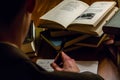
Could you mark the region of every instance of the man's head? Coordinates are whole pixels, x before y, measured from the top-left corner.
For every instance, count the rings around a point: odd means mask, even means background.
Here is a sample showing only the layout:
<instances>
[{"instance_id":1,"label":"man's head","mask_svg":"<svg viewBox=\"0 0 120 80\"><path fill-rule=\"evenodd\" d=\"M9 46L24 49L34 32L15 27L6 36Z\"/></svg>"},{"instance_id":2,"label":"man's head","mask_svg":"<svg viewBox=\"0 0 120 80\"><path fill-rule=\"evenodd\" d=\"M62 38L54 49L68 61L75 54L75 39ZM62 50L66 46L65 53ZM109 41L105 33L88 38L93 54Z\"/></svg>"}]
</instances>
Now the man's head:
<instances>
[{"instance_id":1,"label":"man's head","mask_svg":"<svg viewBox=\"0 0 120 80\"><path fill-rule=\"evenodd\" d=\"M0 37L1 37L0 41L6 41L11 42L17 44L19 44L23 42L28 30L31 19L31 14L34 8L35 4L35 0L2 0L0 3Z\"/></svg>"},{"instance_id":2,"label":"man's head","mask_svg":"<svg viewBox=\"0 0 120 80\"><path fill-rule=\"evenodd\" d=\"M0 11L1 9L0 16L0 22L3 22L1 23L6 24L7 22L7 24L11 22L20 10L20 8L21 10L24 5L26 0L2 0L0 3Z\"/></svg>"}]
</instances>

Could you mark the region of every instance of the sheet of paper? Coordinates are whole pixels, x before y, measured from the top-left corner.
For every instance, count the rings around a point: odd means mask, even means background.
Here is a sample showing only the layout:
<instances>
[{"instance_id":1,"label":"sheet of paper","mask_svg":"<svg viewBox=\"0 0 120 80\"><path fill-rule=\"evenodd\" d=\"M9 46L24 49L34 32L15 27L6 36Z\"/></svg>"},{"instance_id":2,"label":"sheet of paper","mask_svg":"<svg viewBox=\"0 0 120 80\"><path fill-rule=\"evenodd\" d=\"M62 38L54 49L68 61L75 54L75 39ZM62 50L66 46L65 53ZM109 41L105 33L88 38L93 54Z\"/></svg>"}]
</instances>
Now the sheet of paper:
<instances>
[{"instance_id":1,"label":"sheet of paper","mask_svg":"<svg viewBox=\"0 0 120 80\"><path fill-rule=\"evenodd\" d=\"M97 74L98 65L98 61L76 61L76 62L80 69L80 72L89 71L94 73Z\"/></svg>"},{"instance_id":2,"label":"sheet of paper","mask_svg":"<svg viewBox=\"0 0 120 80\"><path fill-rule=\"evenodd\" d=\"M39 59L35 62L44 69L48 71L53 71L52 67L49 65L55 60L51 59Z\"/></svg>"},{"instance_id":3,"label":"sheet of paper","mask_svg":"<svg viewBox=\"0 0 120 80\"><path fill-rule=\"evenodd\" d=\"M80 72L89 71L94 73L97 74L98 65L98 61L76 61L77 64L80 69ZM49 65L55 60L51 59L38 59L36 62L37 64L43 68L48 71L53 71L52 67Z\"/></svg>"}]
</instances>

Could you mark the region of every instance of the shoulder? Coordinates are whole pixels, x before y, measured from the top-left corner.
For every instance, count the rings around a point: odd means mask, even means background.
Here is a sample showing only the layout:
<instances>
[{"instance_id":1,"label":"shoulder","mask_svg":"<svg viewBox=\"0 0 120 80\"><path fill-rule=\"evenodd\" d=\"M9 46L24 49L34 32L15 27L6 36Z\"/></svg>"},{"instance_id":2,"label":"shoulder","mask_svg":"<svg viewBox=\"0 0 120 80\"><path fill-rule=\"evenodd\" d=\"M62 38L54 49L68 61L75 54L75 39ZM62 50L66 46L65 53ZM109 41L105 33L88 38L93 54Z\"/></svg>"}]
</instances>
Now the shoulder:
<instances>
[{"instance_id":1,"label":"shoulder","mask_svg":"<svg viewBox=\"0 0 120 80\"><path fill-rule=\"evenodd\" d=\"M13 77L16 78L15 77L19 79L15 79L17 80L25 80L25 79L21 79L20 77L26 78L26 79L27 80L32 80L28 78L37 78L34 76L36 76L41 73L39 72L44 70L42 68L38 66L34 63L25 55L24 54L21 50L13 46L7 44L1 43L0 44L0 66L1 64L0 68L0 72L3 76L7 76L6 78L10 77L13 78Z\"/></svg>"}]
</instances>

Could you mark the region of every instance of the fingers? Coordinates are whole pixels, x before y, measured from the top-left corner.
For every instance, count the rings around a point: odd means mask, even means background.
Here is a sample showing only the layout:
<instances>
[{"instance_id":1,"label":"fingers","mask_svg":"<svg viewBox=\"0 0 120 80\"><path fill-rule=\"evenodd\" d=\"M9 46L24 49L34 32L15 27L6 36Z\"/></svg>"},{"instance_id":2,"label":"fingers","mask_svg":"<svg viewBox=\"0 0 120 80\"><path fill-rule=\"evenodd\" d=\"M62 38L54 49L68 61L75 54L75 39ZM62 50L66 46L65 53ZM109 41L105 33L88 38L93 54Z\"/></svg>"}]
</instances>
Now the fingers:
<instances>
[{"instance_id":1,"label":"fingers","mask_svg":"<svg viewBox=\"0 0 120 80\"><path fill-rule=\"evenodd\" d=\"M56 64L55 61L51 64L52 68L56 71L62 71L75 72L80 72L80 71L74 59L71 58L63 52L61 52L62 61L62 65L64 66L60 67L59 64Z\"/></svg>"},{"instance_id":2,"label":"fingers","mask_svg":"<svg viewBox=\"0 0 120 80\"><path fill-rule=\"evenodd\" d=\"M54 63L56 63L58 65L60 66L58 67L63 67L64 62L67 62L65 61L72 59L70 57L63 52L59 53L58 54L55 58Z\"/></svg>"},{"instance_id":3,"label":"fingers","mask_svg":"<svg viewBox=\"0 0 120 80\"><path fill-rule=\"evenodd\" d=\"M77 65L74 59L67 59L64 63L64 71L75 72L80 72L80 70Z\"/></svg>"},{"instance_id":4,"label":"fingers","mask_svg":"<svg viewBox=\"0 0 120 80\"><path fill-rule=\"evenodd\" d=\"M63 61L66 61L68 59L72 59L70 57L63 52L61 52L62 56L61 54Z\"/></svg>"},{"instance_id":5,"label":"fingers","mask_svg":"<svg viewBox=\"0 0 120 80\"><path fill-rule=\"evenodd\" d=\"M112 39L108 39L110 40L106 41L106 44L109 45L114 43L114 40Z\"/></svg>"},{"instance_id":6,"label":"fingers","mask_svg":"<svg viewBox=\"0 0 120 80\"><path fill-rule=\"evenodd\" d=\"M62 68L60 68L57 64L53 62L51 65L52 68L56 71L63 71Z\"/></svg>"},{"instance_id":7,"label":"fingers","mask_svg":"<svg viewBox=\"0 0 120 80\"><path fill-rule=\"evenodd\" d=\"M110 45L114 43L114 40L115 36L113 35L108 35L109 37L109 39L105 41L106 46L107 45Z\"/></svg>"}]
</instances>

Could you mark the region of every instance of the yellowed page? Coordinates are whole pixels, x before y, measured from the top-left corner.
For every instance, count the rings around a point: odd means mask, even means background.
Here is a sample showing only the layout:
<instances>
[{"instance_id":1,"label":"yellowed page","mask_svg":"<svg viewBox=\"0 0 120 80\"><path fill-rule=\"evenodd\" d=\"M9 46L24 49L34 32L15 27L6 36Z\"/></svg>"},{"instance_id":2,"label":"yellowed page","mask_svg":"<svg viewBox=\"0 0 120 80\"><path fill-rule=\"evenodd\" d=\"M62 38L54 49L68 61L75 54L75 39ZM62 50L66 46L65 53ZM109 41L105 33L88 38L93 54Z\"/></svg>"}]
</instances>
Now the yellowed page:
<instances>
[{"instance_id":1,"label":"yellowed page","mask_svg":"<svg viewBox=\"0 0 120 80\"><path fill-rule=\"evenodd\" d=\"M94 3L87 9L87 10L74 21L73 20L73 24L80 24L91 25L96 26L103 18L115 5L117 3L113 1L99 1Z\"/></svg>"},{"instance_id":2,"label":"yellowed page","mask_svg":"<svg viewBox=\"0 0 120 80\"><path fill-rule=\"evenodd\" d=\"M73 19L74 20L83 12L89 7L89 5L81 1L77 0L65 0L63 1L55 7L49 11L41 17L39 18L42 19L53 21L58 23L62 25L66 28L72 21L73 23Z\"/></svg>"}]
</instances>

